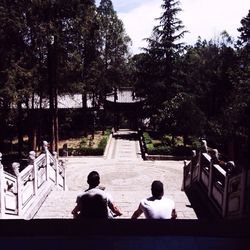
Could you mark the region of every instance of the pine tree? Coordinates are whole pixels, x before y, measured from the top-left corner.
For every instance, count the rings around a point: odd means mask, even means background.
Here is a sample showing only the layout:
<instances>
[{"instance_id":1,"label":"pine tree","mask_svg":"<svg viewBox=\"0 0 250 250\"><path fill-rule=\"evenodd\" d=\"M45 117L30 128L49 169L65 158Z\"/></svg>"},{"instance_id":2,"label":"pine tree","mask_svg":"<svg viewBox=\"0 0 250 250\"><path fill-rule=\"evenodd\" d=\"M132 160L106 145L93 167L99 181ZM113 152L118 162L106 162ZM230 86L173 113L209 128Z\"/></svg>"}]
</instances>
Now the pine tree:
<instances>
[{"instance_id":1,"label":"pine tree","mask_svg":"<svg viewBox=\"0 0 250 250\"><path fill-rule=\"evenodd\" d=\"M183 31L184 26L182 25L182 21L176 17L181 10L179 6L179 1L173 0L165 0L163 4L162 3L163 12L162 16L158 18L159 22L159 25L155 26L151 37L147 39L148 43L148 47L145 51L151 56L153 70L150 70L155 74L151 77L154 79L154 83L156 90L158 94L156 98L159 102L161 102L174 96L176 91L175 86L177 83L175 62L183 48L183 43L179 41L184 35L186 31Z\"/></svg>"}]
</instances>

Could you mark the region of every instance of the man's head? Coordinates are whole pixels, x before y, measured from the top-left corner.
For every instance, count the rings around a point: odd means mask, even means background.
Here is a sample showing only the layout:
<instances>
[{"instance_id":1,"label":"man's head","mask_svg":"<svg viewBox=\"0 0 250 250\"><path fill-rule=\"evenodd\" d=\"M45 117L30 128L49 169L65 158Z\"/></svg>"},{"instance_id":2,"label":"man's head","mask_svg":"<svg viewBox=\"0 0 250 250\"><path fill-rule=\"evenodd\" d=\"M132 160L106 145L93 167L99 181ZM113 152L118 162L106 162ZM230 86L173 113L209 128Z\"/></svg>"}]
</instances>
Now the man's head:
<instances>
[{"instance_id":1,"label":"man's head","mask_svg":"<svg viewBox=\"0 0 250 250\"><path fill-rule=\"evenodd\" d=\"M88 183L90 187L95 187L99 185L100 181L100 177L98 172L97 171L94 171L90 172L87 178L87 183Z\"/></svg>"},{"instance_id":2,"label":"man's head","mask_svg":"<svg viewBox=\"0 0 250 250\"><path fill-rule=\"evenodd\" d=\"M164 193L163 184L161 181L156 180L152 182L151 188L152 196L156 199L161 199Z\"/></svg>"}]
</instances>

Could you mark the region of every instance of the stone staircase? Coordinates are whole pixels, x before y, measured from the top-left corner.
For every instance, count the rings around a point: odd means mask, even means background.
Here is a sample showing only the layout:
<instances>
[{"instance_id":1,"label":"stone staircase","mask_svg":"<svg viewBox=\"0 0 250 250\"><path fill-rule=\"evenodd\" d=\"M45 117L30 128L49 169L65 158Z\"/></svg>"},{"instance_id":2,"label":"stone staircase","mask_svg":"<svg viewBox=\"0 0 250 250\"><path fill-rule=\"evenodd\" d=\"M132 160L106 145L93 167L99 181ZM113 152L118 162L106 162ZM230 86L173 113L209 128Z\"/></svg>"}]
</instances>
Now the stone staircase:
<instances>
[{"instance_id":1,"label":"stone staircase","mask_svg":"<svg viewBox=\"0 0 250 250\"><path fill-rule=\"evenodd\" d=\"M70 157L66 158L66 171L68 191L63 192L55 190L49 195L35 216L34 219L57 218L72 218L71 212L75 205L77 195L87 188L86 178L89 172L95 170L99 172L101 177L101 184L107 188L104 190L112 195L115 205L119 207L123 214L120 218L122 219L131 218L132 214L138 207L140 200L151 195L150 189L152 181L156 179L160 180L164 183L165 193L168 197L174 199L179 219L197 219L196 215L185 193L181 191L183 172L183 162L173 161L143 161L141 157L139 144L134 131L123 130L114 134L109 147L109 151L106 157ZM144 219L144 216L139 217Z\"/></svg>"},{"instance_id":2,"label":"stone staircase","mask_svg":"<svg viewBox=\"0 0 250 250\"><path fill-rule=\"evenodd\" d=\"M69 219L73 218L71 212L74 207L77 204L75 203L77 195L81 193L81 191L59 191L54 190L50 194L37 213L34 217L34 219ZM141 198L141 192L133 190L124 192L120 191L116 191L112 190L111 193L116 205L119 207L123 214L120 218L131 218L132 214L137 207L138 206L138 202Z\"/></svg>"},{"instance_id":3,"label":"stone staircase","mask_svg":"<svg viewBox=\"0 0 250 250\"><path fill-rule=\"evenodd\" d=\"M42 205L39 210L34 217L34 219L66 219L73 218L71 214L71 212L75 205L76 197L79 193L78 191L67 191L53 190L49 195L46 200Z\"/></svg>"},{"instance_id":4,"label":"stone staircase","mask_svg":"<svg viewBox=\"0 0 250 250\"><path fill-rule=\"evenodd\" d=\"M107 159L123 160L127 161L130 160L141 159L141 152L138 138L137 137L137 132L124 129L120 130L113 134L110 147L109 146L109 151L107 157Z\"/></svg>"}]
</instances>

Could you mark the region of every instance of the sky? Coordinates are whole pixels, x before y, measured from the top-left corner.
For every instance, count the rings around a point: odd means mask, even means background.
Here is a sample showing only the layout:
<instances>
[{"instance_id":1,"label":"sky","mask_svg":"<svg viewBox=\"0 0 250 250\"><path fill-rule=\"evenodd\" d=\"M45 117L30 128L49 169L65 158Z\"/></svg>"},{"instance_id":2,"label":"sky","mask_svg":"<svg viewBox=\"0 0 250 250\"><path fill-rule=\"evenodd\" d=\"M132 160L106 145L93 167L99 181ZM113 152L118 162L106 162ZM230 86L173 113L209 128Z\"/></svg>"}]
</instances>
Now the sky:
<instances>
[{"instance_id":1,"label":"sky","mask_svg":"<svg viewBox=\"0 0 250 250\"><path fill-rule=\"evenodd\" d=\"M217 39L221 32L225 30L236 40L239 35L237 28L241 27L240 21L245 17L246 17L250 8L250 0L180 0L180 6L182 10L177 16L182 22L188 32L185 35L183 42L190 45L194 44L200 35L202 40L213 40ZM147 43L142 39L150 37L153 27L159 23L156 18L160 17L163 11L161 7L163 0L112 0L114 9L117 13L118 17L122 20L127 34L132 40L132 45L131 52L134 54L142 52L139 48L146 47ZM95 1L99 5L100 0Z\"/></svg>"}]
</instances>

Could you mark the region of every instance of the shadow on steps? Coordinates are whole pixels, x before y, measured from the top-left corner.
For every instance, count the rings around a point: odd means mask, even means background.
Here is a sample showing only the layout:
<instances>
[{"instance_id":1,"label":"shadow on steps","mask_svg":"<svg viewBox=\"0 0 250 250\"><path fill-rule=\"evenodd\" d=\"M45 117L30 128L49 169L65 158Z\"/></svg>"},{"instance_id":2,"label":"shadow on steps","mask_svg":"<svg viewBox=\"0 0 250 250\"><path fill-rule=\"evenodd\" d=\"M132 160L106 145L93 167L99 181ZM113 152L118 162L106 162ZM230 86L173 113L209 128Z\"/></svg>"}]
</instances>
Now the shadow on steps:
<instances>
[{"instance_id":1,"label":"shadow on steps","mask_svg":"<svg viewBox=\"0 0 250 250\"><path fill-rule=\"evenodd\" d=\"M203 190L199 183L195 183L191 186L193 187L188 188L185 192L190 202L191 206L194 210L199 220L210 220L208 221L215 220L221 220L222 218L221 216L217 210L209 199L207 195Z\"/></svg>"}]
</instances>

